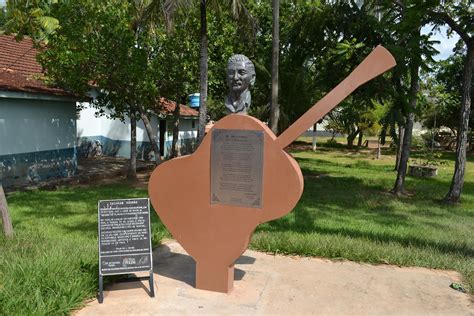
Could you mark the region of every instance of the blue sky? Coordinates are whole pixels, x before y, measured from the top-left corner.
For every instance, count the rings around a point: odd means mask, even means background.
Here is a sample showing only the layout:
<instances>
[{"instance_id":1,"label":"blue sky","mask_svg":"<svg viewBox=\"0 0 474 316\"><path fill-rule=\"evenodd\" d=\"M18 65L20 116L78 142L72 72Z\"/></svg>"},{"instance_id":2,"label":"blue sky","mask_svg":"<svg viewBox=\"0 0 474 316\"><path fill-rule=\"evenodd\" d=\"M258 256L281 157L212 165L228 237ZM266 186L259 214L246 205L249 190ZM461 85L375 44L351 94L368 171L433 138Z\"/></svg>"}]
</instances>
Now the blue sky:
<instances>
[{"instance_id":1,"label":"blue sky","mask_svg":"<svg viewBox=\"0 0 474 316\"><path fill-rule=\"evenodd\" d=\"M455 45L459 39L459 36L455 33L448 38L446 34L447 27L443 26L439 31L431 36L431 39L439 41L441 43L433 45L440 53L433 58L436 60L443 60L447 58L453 54L453 49ZM422 34L428 34L431 30L431 26L426 26L422 28Z\"/></svg>"}]
</instances>

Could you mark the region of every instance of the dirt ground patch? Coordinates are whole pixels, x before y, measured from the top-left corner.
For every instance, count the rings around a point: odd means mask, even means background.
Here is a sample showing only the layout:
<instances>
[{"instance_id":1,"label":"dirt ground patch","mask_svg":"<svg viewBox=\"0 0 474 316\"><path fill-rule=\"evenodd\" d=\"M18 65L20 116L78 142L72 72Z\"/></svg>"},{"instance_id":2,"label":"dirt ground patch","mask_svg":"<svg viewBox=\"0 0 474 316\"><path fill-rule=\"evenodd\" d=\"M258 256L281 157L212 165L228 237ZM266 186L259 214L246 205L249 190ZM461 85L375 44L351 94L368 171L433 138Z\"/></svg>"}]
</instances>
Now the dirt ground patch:
<instances>
[{"instance_id":1,"label":"dirt ground patch","mask_svg":"<svg viewBox=\"0 0 474 316\"><path fill-rule=\"evenodd\" d=\"M155 167L153 163L149 162L137 161L137 181L130 181L126 179L126 176L128 168L129 159L105 157L81 160L78 167L78 176L79 180L76 185L81 186L108 184L129 182L133 187L147 189L149 178Z\"/></svg>"},{"instance_id":2,"label":"dirt ground patch","mask_svg":"<svg viewBox=\"0 0 474 316\"><path fill-rule=\"evenodd\" d=\"M39 189L53 190L61 187L70 186L84 186L119 183L127 182L137 188L147 188L149 178L155 167L154 162L137 161L137 181L130 181L126 179L127 172L129 163L129 159L103 156L99 157L83 159L79 159L76 174L67 178L52 179L19 187L8 187L4 189L8 193L16 191L23 191Z\"/></svg>"}]
</instances>

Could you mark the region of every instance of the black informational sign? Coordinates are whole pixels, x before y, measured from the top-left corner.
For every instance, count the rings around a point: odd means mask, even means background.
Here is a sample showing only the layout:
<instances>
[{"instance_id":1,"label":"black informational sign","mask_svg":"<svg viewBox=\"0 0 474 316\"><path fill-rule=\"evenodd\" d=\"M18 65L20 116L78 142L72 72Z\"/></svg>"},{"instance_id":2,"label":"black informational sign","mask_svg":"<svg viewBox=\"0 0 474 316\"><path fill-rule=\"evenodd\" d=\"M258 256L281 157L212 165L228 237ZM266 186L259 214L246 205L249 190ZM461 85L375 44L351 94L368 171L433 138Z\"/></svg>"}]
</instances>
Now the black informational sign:
<instances>
[{"instance_id":1,"label":"black informational sign","mask_svg":"<svg viewBox=\"0 0 474 316\"><path fill-rule=\"evenodd\" d=\"M152 253L150 233L150 224L149 201L146 197L136 199L110 200L99 201L99 213L98 217L99 225L99 267L101 275L112 275L152 270Z\"/></svg>"}]
</instances>

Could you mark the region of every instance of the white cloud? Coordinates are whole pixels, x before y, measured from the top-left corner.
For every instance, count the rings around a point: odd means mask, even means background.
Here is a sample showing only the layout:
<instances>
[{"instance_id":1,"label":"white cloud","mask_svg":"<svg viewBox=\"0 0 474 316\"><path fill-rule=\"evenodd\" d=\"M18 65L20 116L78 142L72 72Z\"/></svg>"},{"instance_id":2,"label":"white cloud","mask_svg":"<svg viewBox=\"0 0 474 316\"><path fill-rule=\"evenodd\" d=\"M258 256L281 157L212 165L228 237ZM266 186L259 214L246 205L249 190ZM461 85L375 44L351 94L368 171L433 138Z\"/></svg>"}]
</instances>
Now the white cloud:
<instances>
[{"instance_id":1,"label":"white cloud","mask_svg":"<svg viewBox=\"0 0 474 316\"><path fill-rule=\"evenodd\" d=\"M432 35L430 39L435 40L440 42L433 46L439 51L438 55L434 56L434 59L438 61L447 59L451 55L453 54L453 49L460 37L455 33L451 34L448 39L447 32L448 28L445 26L441 26L439 31ZM422 28L422 34L427 34L431 32L432 26L429 25Z\"/></svg>"}]
</instances>

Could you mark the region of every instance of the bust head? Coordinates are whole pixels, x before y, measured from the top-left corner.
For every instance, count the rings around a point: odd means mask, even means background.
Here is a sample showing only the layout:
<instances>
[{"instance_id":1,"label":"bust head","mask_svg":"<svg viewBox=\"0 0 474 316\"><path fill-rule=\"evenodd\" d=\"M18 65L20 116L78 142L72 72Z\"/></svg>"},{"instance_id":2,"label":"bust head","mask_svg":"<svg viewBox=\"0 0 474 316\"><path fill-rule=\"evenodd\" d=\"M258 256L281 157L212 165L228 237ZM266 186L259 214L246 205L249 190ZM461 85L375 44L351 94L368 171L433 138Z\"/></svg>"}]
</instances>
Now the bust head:
<instances>
[{"instance_id":1,"label":"bust head","mask_svg":"<svg viewBox=\"0 0 474 316\"><path fill-rule=\"evenodd\" d=\"M255 69L253 64L245 55L237 54L230 57L227 64L227 83L229 87L231 92L243 92L255 83Z\"/></svg>"},{"instance_id":2,"label":"bust head","mask_svg":"<svg viewBox=\"0 0 474 316\"><path fill-rule=\"evenodd\" d=\"M246 114L247 110L250 105L250 94L249 89L255 82L255 77L256 77L254 65L245 55L237 54L230 57L227 64L227 84L229 87L229 93L226 99L226 103L227 111L231 113L242 113Z\"/></svg>"}]
</instances>

